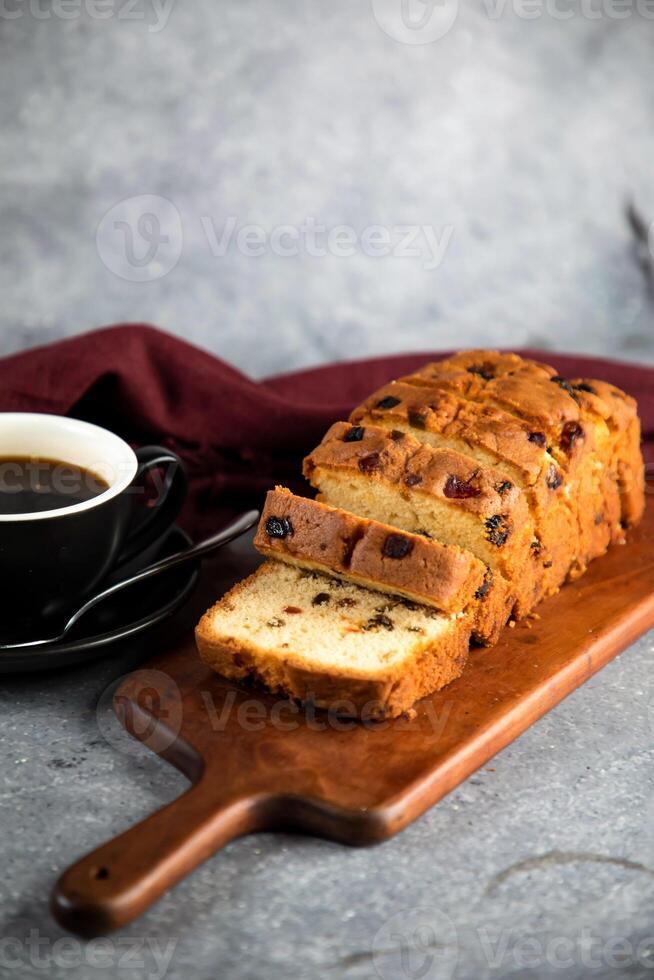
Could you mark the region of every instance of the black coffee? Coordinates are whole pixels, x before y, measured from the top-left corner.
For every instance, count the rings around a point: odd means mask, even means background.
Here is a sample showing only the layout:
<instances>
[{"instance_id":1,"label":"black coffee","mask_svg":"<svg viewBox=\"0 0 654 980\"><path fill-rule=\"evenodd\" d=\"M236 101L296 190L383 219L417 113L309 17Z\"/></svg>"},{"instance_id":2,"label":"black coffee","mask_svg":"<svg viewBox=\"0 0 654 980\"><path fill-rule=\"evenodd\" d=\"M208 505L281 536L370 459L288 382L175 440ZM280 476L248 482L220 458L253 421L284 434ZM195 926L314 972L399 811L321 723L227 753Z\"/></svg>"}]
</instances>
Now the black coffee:
<instances>
[{"instance_id":1,"label":"black coffee","mask_svg":"<svg viewBox=\"0 0 654 980\"><path fill-rule=\"evenodd\" d=\"M0 457L0 514L24 514L51 510L69 506L92 499L108 489L108 484L94 473L76 465L56 460L39 458L15 457Z\"/></svg>"}]
</instances>

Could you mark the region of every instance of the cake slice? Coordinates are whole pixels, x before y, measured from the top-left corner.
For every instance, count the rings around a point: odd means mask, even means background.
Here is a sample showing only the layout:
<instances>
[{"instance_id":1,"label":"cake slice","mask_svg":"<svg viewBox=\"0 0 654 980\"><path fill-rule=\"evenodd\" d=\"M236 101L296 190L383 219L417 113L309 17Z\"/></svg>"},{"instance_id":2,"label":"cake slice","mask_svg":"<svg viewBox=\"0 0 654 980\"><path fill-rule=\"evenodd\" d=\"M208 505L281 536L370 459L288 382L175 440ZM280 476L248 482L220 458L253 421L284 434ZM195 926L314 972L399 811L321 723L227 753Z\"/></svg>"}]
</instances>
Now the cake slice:
<instances>
[{"instance_id":1,"label":"cake slice","mask_svg":"<svg viewBox=\"0 0 654 980\"><path fill-rule=\"evenodd\" d=\"M360 517L317 501L296 496L284 488L278 487L268 493L254 542L255 547L265 556L338 577L356 584L430 606L447 613L471 612L474 639L487 646L495 643L511 611L509 596L494 582L491 570L465 549L431 540L422 535L412 534L379 522Z\"/></svg>"},{"instance_id":2,"label":"cake slice","mask_svg":"<svg viewBox=\"0 0 654 980\"><path fill-rule=\"evenodd\" d=\"M534 522L536 558L542 569L542 596L556 592L575 558L578 519L574 503L561 487L560 471L543 438L525 421L492 406L469 401L452 391L400 381L384 385L351 413L350 420L355 425L373 425L408 433L418 440L437 448L450 448L496 470L524 492Z\"/></svg>"},{"instance_id":3,"label":"cake slice","mask_svg":"<svg viewBox=\"0 0 654 980\"><path fill-rule=\"evenodd\" d=\"M613 462L616 458L616 438L606 419L612 416L611 407L588 397L583 380L576 389L572 383L559 376L551 366L494 351L466 351L442 361L430 363L402 381L420 387L428 386L457 394L468 401L493 407L528 423L535 439L540 439L555 461L552 471L553 481L560 475L559 485L576 507L576 532L570 539L574 546L570 564L570 578L581 574L589 562L605 552L609 544L625 540L620 514L624 513L617 473Z\"/></svg>"},{"instance_id":4,"label":"cake slice","mask_svg":"<svg viewBox=\"0 0 654 980\"><path fill-rule=\"evenodd\" d=\"M431 609L281 562L266 562L252 575L238 584L204 615L196 629L196 642L202 659L221 675L241 681L250 679L263 683L268 689L341 714L368 719L397 716L411 707L416 700L447 685L461 674L467 659L470 634L470 618L463 614L447 616Z\"/></svg>"},{"instance_id":5,"label":"cake slice","mask_svg":"<svg viewBox=\"0 0 654 980\"><path fill-rule=\"evenodd\" d=\"M320 445L304 460L304 475L317 490L321 501L414 533L423 534L444 544L458 545L470 551L507 582L515 599L515 614L519 617L527 615L542 594L542 570L537 561L533 523L523 493L495 469L479 465L475 460L448 449L436 449L421 443L406 433L374 426L353 426L341 422L333 425Z\"/></svg>"}]
</instances>

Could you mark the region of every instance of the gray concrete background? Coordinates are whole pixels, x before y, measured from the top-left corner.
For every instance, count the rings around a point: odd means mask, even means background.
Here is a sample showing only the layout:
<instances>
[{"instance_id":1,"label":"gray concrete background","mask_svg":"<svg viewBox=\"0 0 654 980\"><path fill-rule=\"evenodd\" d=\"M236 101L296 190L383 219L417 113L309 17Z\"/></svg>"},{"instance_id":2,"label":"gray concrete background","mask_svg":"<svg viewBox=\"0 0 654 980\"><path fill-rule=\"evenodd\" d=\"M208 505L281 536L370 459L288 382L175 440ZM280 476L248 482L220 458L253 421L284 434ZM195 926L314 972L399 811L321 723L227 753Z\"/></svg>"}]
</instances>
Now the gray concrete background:
<instances>
[{"instance_id":1,"label":"gray concrete background","mask_svg":"<svg viewBox=\"0 0 654 980\"><path fill-rule=\"evenodd\" d=\"M383 32L380 22L397 35L399 2L181 2L162 15L151 5L109 4L105 21L65 5L5 0L0 23L0 354L115 321L145 320L188 337L257 376L323 361L387 351L484 344L533 345L654 361L654 311L648 251L624 218L626 202L635 202L646 234L654 213L654 23L633 9L618 20L607 3L563 21L544 8L534 20L517 15L515 1L502 9L463 1L449 33L431 43L410 45ZM133 743L126 752L99 731L94 708L106 685L127 667L125 659L49 676L6 679L0 688L1 975L29 978L159 977L184 978L450 977L647 977L654 972L653 711L650 633L397 839L367 851L308 839L263 835L233 843L108 946L65 945L47 910L47 892L63 866L182 791L183 779ZM450 239L440 265L426 270L425 238L414 257L366 255L359 239L352 256L306 254L306 227L311 221L328 229L426 225ZM284 225L304 236L297 256L277 255L268 236L259 257L233 242L221 253L216 241L230 222L267 236ZM420 943L435 960L423 974ZM436 946L420 927L437 924Z\"/></svg>"},{"instance_id":2,"label":"gray concrete background","mask_svg":"<svg viewBox=\"0 0 654 980\"><path fill-rule=\"evenodd\" d=\"M399 836L375 848L353 849L323 841L287 835L259 834L233 843L202 866L142 918L101 945L65 937L48 913L48 893L62 869L103 841L129 827L184 791L186 780L123 732L108 709L114 681L134 665L129 650L83 669L4 679L0 691L0 733L3 767L0 801L2 876L0 880L0 976L32 980L81 980L162 978L209 980L342 978L364 980L494 980L498 978L648 978L654 971L654 800L652 794L654 723L651 671L654 635L649 633ZM253 558L247 541L221 559L222 575L233 575L236 554Z\"/></svg>"},{"instance_id":3,"label":"gray concrete background","mask_svg":"<svg viewBox=\"0 0 654 980\"><path fill-rule=\"evenodd\" d=\"M407 44L388 36L379 24L398 21L402 0L319 0L227 3L173 0L158 14L151 0L102 0L108 20L79 11L92 0L64 0L66 20L48 0L5 0L2 6L21 16L0 17L0 353L116 321L145 320L190 338L257 376L308 364L394 350L497 344L544 346L654 360L653 294L643 275L624 211L633 199L647 227L654 216L654 72L654 21L633 10L619 20L606 0L559 0L566 21L553 16L554 0L535 0L535 20L519 16L518 0L461 0L451 31L431 44ZM304 235L296 256L278 255L268 239L260 256L247 255L234 239L221 256L215 246L231 220L236 230L254 224L267 236L281 226L348 226L358 235L371 226L429 225L439 240L448 228L449 243L438 268L425 269L429 253L422 234L414 243L421 255L369 256L359 242L352 255L307 255ZM153 239L152 225L138 223L148 213L165 220L168 205L136 200L146 194L171 201L180 224L159 229L171 239L144 269L128 267L125 237L131 235L136 262L146 258ZM105 213L125 201L102 228L99 253L95 238ZM145 282L126 281L110 269L145 276ZM425 10L421 0L411 0L412 17Z\"/></svg>"}]
</instances>

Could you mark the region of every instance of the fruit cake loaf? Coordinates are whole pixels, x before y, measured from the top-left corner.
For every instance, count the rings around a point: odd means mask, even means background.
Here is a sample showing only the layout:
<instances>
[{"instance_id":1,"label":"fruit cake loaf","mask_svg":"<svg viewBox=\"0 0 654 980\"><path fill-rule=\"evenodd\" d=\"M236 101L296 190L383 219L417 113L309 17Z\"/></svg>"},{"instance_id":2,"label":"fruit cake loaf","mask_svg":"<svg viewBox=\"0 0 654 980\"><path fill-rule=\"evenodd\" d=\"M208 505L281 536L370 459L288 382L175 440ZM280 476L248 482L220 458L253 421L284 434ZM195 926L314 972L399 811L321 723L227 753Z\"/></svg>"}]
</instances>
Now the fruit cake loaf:
<instances>
[{"instance_id":1,"label":"fruit cake loaf","mask_svg":"<svg viewBox=\"0 0 654 980\"><path fill-rule=\"evenodd\" d=\"M495 643L511 611L508 594L497 587L489 569L469 552L456 546L442 544L379 522L360 517L317 501L296 496L284 487L268 492L254 543L255 547L265 556L338 577L372 589L395 595L451 613L468 610L472 616L474 638L487 646Z\"/></svg>"},{"instance_id":2,"label":"fruit cake loaf","mask_svg":"<svg viewBox=\"0 0 654 980\"><path fill-rule=\"evenodd\" d=\"M317 490L321 501L416 533L425 533L444 544L456 544L469 550L511 585L518 617L528 614L540 596L542 571L534 559L534 529L524 495L495 469L481 466L472 459L449 449L436 449L419 442L410 435L373 426L359 427L340 422L332 426L319 446L304 461L304 475Z\"/></svg>"},{"instance_id":3,"label":"fruit cake loaf","mask_svg":"<svg viewBox=\"0 0 654 980\"><path fill-rule=\"evenodd\" d=\"M268 689L343 714L367 719L396 716L409 709L416 700L443 687L462 674L469 653L470 623L466 614L448 615L348 583L276 561L265 562L253 575L239 583L203 616L196 629L196 642L203 660L221 675L241 681L251 679L263 683Z\"/></svg>"},{"instance_id":4,"label":"fruit cake loaf","mask_svg":"<svg viewBox=\"0 0 654 980\"><path fill-rule=\"evenodd\" d=\"M561 576L568 561L577 573L611 541L622 540L623 527L638 521L644 507L644 473L639 444L640 428L634 401L607 383L584 379L563 380L551 367L511 355L476 350L425 367L397 383L414 389L413 401L391 420L387 410L365 404L350 424L337 423L305 462L305 473L320 492L320 500L364 518L376 519L406 532L428 535L437 546L459 545L492 569L479 591L492 595L503 585L509 606L524 614L543 590L548 569L537 560L543 532L556 552L556 528L564 528L556 558ZM418 698L447 684L463 670L471 629L479 630L479 610L446 613L295 566L289 548L284 561L268 562L205 615L197 630L198 647L207 663L231 678L254 677L273 689L348 713L366 712L371 701L378 716L399 714ZM322 541L331 562L338 558L338 546ZM408 416L417 405L433 414Z\"/></svg>"},{"instance_id":5,"label":"fruit cake loaf","mask_svg":"<svg viewBox=\"0 0 654 980\"><path fill-rule=\"evenodd\" d=\"M620 520L620 497L615 475L609 468L615 445L608 427L601 414L591 409L587 399L583 404L579 393L550 366L491 351L470 351L426 366L404 380L419 386L427 385L456 392L470 401L490 405L524 420L532 426L535 436L543 440L557 463L552 472L553 483L560 476L562 489L577 503L577 534L572 539L577 546L571 564L571 572L576 575L582 572L590 560L604 553L609 544L624 539Z\"/></svg>"},{"instance_id":6,"label":"fruit cake loaf","mask_svg":"<svg viewBox=\"0 0 654 980\"><path fill-rule=\"evenodd\" d=\"M578 519L573 503L565 493L559 493L559 471L545 443L527 422L491 406L470 402L451 391L398 381L383 386L351 413L350 422L360 425L372 424L409 433L419 440L435 447L451 448L501 472L503 476L525 492L535 525L534 555L543 568L543 596L556 591L567 574L573 558Z\"/></svg>"}]
</instances>

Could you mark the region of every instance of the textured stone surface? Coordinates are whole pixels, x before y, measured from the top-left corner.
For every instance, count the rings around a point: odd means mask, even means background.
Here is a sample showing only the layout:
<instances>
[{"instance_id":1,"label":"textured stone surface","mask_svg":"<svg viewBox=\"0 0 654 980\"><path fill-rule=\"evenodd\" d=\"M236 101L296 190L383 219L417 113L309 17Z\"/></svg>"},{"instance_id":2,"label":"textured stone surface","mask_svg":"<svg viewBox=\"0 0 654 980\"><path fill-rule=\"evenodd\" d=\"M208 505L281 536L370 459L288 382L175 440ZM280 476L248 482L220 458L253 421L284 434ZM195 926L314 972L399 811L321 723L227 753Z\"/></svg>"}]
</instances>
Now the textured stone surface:
<instances>
[{"instance_id":1,"label":"textured stone surface","mask_svg":"<svg viewBox=\"0 0 654 980\"><path fill-rule=\"evenodd\" d=\"M449 35L432 44L410 47L384 35L366 2L175 4L166 27L155 33L139 20L0 18L0 351L8 351L108 322L143 319L181 333L257 375L330 359L391 350L474 344L539 345L654 361L653 297L623 211L633 198L647 225L654 214L653 23L635 15L622 19L489 17L482 6L464 4ZM504 977L647 977L654 968L653 634L645 637L399 837L375 849L353 850L311 839L261 835L231 844L134 925L104 945L68 943L47 912L48 891L63 866L178 794L186 784L172 769L117 733L108 742L98 728L95 705L109 682L129 667L128 656L73 671L4 680L0 688L1 976L69 978L319 978ZM424 270L424 257L247 255L234 248L214 257L200 219L209 219L219 237L230 215L240 225L351 226L425 224L454 230L440 268ZM184 240L176 266L160 278L177 240L145 269L150 281L128 282L106 268L121 259L112 230L96 249L96 231L107 209L136 195L160 195L175 203ZM434 962L422 973L422 941Z\"/></svg>"},{"instance_id":2,"label":"textured stone surface","mask_svg":"<svg viewBox=\"0 0 654 980\"><path fill-rule=\"evenodd\" d=\"M150 976L159 976L155 953L173 954L165 976L176 978L375 977L407 980L420 974L403 969L398 952L404 940L412 952L411 969L419 968L423 955L406 910L418 909L423 925L436 927L436 939L450 945L428 949L440 971L423 974L441 979L457 956L456 977L651 977L653 950L654 853L651 792L654 720L651 706L653 637L650 633L396 839L371 849L350 849L322 841L266 833L235 842L193 874L144 917L112 939L104 958L112 968L93 966L96 946L75 941L63 950L57 943L65 934L49 918L46 895L58 872L78 856L141 818L183 790L184 780L166 765L117 732L108 742L97 730L95 707L99 694L125 664L98 664L84 670L3 682L0 729L4 761L0 802L3 866L1 918L3 937L14 937L13 945L0 947L0 976L92 978L145 975L122 961L128 950L138 951ZM615 971L622 950L624 973ZM42 941L35 953L33 929ZM14 957L22 968L12 974ZM640 939L650 941L638 952Z\"/></svg>"},{"instance_id":3,"label":"textured stone surface","mask_svg":"<svg viewBox=\"0 0 654 980\"><path fill-rule=\"evenodd\" d=\"M411 980L418 976L443 978L651 976L654 965L654 846L652 662L654 631L643 638L398 837L372 849L353 849L313 839L266 833L234 842L196 871L146 915L101 946L74 940L62 947L64 934L48 914L48 894L56 877L69 863L183 792L186 780L126 735L109 712L106 691L133 663L130 652L80 669L3 679L0 697L1 790L0 976L98 979L102 977L239 978L336 977Z\"/></svg>"},{"instance_id":4,"label":"textured stone surface","mask_svg":"<svg viewBox=\"0 0 654 980\"><path fill-rule=\"evenodd\" d=\"M216 4L210 0L174 3L168 21L159 32L150 0L136 3L146 21L125 20L125 0L108 0L112 18L0 19L0 224L0 352L123 319L144 320L185 335L258 375L316 362L396 350L497 344L547 346L654 360L653 297L641 270L624 208L633 199L647 225L654 217L653 152L654 22L641 16L556 19L544 12L535 19L518 18L507 0L501 17L488 16L504 0L462 1L452 31L433 44L407 45L388 37L376 22L370 0ZM233 243L222 256L211 254L212 231L219 239L231 217L237 228L255 223L268 234L281 225L351 226L359 235L367 226L431 225L439 239L448 227L452 233L441 266L428 271L424 236L415 241L423 254L412 257L366 255L358 245L351 256L276 255L269 244L258 258L244 254ZM141 194L172 200L184 229L179 261L167 275L147 282L127 282L107 269L96 249L96 231L107 209ZM147 255L148 243L137 230L139 203L121 208L118 218L132 223L136 256ZM103 257L111 264L125 243L123 230L104 227ZM165 272L168 254L164 246L146 276ZM6 7L27 6L27 0L8 0Z\"/></svg>"}]
</instances>

